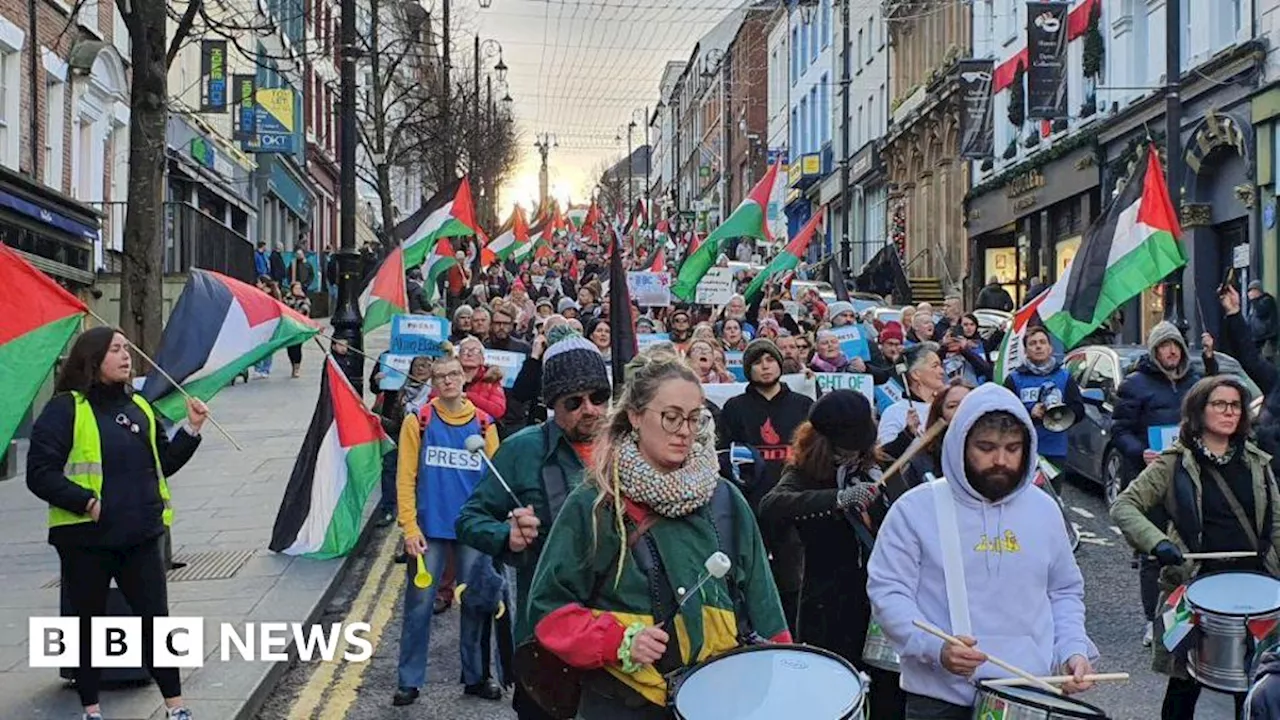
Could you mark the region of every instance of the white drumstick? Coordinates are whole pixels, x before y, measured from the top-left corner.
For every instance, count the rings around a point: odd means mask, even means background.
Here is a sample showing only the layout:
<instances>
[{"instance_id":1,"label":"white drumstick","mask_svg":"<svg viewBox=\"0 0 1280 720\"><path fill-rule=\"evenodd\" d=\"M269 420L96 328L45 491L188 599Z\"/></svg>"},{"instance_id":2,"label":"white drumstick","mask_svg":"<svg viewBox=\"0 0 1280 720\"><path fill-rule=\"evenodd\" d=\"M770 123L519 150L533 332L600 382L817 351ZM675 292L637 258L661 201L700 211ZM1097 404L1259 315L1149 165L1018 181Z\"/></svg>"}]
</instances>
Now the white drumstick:
<instances>
[{"instance_id":1,"label":"white drumstick","mask_svg":"<svg viewBox=\"0 0 1280 720\"><path fill-rule=\"evenodd\" d=\"M989 662L1025 680L1030 684L1054 694L1061 695L1063 691L1055 686L1041 680L1028 672L995 657L985 653ZM957 638L923 621L916 620L912 622L916 627L947 642L965 647L970 647Z\"/></svg>"},{"instance_id":2,"label":"white drumstick","mask_svg":"<svg viewBox=\"0 0 1280 720\"><path fill-rule=\"evenodd\" d=\"M703 585L712 578L720 579L726 576L732 567L732 563L729 557L722 552L718 551L708 557L704 563L705 573L701 575L691 590L686 592L684 588L677 588L679 599L676 607L667 619L657 625L661 627L675 617L688 599Z\"/></svg>"},{"instance_id":3,"label":"white drumstick","mask_svg":"<svg viewBox=\"0 0 1280 720\"><path fill-rule=\"evenodd\" d=\"M1120 672L1118 673L1105 673L1087 674L1082 679L1087 682L1129 681L1130 677L1129 673ZM1028 680L1020 677L985 680L985 684L989 686L1025 686L1031 684ZM1036 678L1037 680L1056 685L1074 681L1074 676L1068 675L1044 676Z\"/></svg>"},{"instance_id":4,"label":"white drumstick","mask_svg":"<svg viewBox=\"0 0 1280 720\"><path fill-rule=\"evenodd\" d=\"M498 470L492 463L485 452L486 448L486 442L483 437L477 434L467 437L465 441L465 446L467 451L479 456L482 460L489 468L502 486L508 493L515 503L516 509L524 506Z\"/></svg>"}]
</instances>

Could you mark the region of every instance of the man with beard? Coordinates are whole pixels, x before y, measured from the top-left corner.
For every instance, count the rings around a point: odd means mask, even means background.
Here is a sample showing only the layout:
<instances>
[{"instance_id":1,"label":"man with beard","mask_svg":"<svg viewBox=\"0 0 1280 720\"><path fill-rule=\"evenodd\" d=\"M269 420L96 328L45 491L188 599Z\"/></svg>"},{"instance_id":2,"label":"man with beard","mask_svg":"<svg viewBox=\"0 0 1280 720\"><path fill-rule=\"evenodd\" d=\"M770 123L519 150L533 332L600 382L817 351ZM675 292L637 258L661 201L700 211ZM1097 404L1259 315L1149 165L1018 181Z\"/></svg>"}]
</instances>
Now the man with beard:
<instances>
[{"instance_id":1,"label":"man with beard","mask_svg":"<svg viewBox=\"0 0 1280 720\"><path fill-rule=\"evenodd\" d=\"M804 373L804 364L797 344L796 337L788 330L781 329L775 343L782 356L782 374Z\"/></svg>"},{"instance_id":2,"label":"man with beard","mask_svg":"<svg viewBox=\"0 0 1280 720\"><path fill-rule=\"evenodd\" d=\"M692 321L689 311L683 308L676 308L668 318L668 327L670 340L682 354L686 351L692 336Z\"/></svg>"},{"instance_id":3,"label":"man with beard","mask_svg":"<svg viewBox=\"0 0 1280 720\"><path fill-rule=\"evenodd\" d=\"M1098 653L1085 628L1084 584L1054 500L1033 487L1037 441L1030 416L1016 396L996 384L986 384L969 393L958 408L943 442L941 462L945 477L913 488L893 503L878 534L868 566L868 591L875 618L901 658L901 687L907 692L906 720L968 720L973 717L976 681L1008 675L987 660L986 651L1037 676L1073 675L1061 688L1071 694L1091 687L1082 677L1092 672ZM914 625L920 619L957 637L964 645L948 644Z\"/></svg>"},{"instance_id":4,"label":"man with beard","mask_svg":"<svg viewBox=\"0 0 1280 720\"><path fill-rule=\"evenodd\" d=\"M1119 477L1104 478L1104 491L1108 500L1113 500L1140 472L1157 459L1164 448L1150 446L1151 429L1168 429L1168 435L1182 423L1182 400L1203 375L1191 367L1187 344L1175 325L1161 321L1150 331L1147 341L1148 354L1140 358L1119 386L1112 416L1113 443L1122 456ZM1144 647L1152 643L1153 623L1158 602L1160 565L1143 554L1138 557L1140 576L1140 591L1146 623L1143 639ZM1213 339L1206 334L1201 338L1204 345L1203 360L1207 375L1218 374L1218 365L1213 353Z\"/></svg>"},{"instance_id":5,"label":"man with beard","mask_svg":"<svg viewBox=\"0 0 1280 720\"><path fill-rule=\"evenodd\" d=\"M471 321L472 327L471 334L477 337L483 342L487 342L490 333L491 313L487 306L476 307L473 312Z\"/></svg>"},{"instance_id":6,"label":"man with beard","mask_svg":"<svg viewBox=\"0 0 1280 720\"><path fill-rule=\"evenodd\" d=\"M728 400L724 406L718 429L720 449L735 443L750 446L758 452L764 465L764 473L743 492L752 508L758 510L760 501L777 483L790 455L792 437L796 429L807 419L813 400L792 390L781 381L783 354L771 340L761 338L750 342L743 354L743 372L749 382L745 392ZM761 532L772 559L772 567L788 624L794 633L803 561L803 549L794 526L785 523L777 526L762 524Z\"/></svg>"},{"instance_id":7,"label":"man with beard","mask_svg":"<svg viewBox=\"0 0 1280 720\"><path fill-rule=\"evenodd\" d=\"M492 310L488 338L484 344L487 349L523 354L527 358L532 350L530 344L511 336L515 327L517 310L512 304L500 303ZM520 401L515 395L512 388L503 387L507 402L505 415L498 421L500 435L504 439L525 426L528 410L527 403Z\"/></svg>"},{"instance_id":8,"label":"man with beard","mask_svg":"<svg viewBox=\"0 0 1280 720\"><path fill-rule=\"evenodd\" d=\"M459 541L501 561L516 570L516 591L509 611L514 613L516 647L533 639L523 607L547 532L569 493L581 484L596 433L600 430L612 390L602 355L580 335L571 335L549 346L542 357L543 398L554 411L553 419L524 429L504 440L492 462L520 502L516 503L492 471L487 472L461 511L456 528ZM521 720L540 720L549 717L528 695L518 676L512 704Z\"/></svg>"},{"instance_id":9,"label":"man with beard","mask_svg":"<svg viewBox=\"0 0 1280 720\"><path fill-rule=\"evenodd\" d=\"M896 388L898 396L903 391L897 378L896 366L902 357L905 337L901 324L895 321L890 321L885 323L878 335L877 343L870 345L872 358L868 366L868 370L872 376L876 385L883 385L892 382Z\"/></svg>"}]
</instances>

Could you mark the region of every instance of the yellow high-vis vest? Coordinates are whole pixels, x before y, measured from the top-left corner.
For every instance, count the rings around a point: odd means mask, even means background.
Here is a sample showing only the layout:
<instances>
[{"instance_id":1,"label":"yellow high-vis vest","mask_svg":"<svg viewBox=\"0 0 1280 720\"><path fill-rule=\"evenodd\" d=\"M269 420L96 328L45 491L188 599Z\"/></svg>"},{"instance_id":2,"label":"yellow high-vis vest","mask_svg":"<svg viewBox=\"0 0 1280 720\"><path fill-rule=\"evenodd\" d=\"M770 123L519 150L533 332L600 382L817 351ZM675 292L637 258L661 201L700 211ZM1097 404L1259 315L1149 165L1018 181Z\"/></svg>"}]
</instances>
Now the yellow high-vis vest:
<instances>
[{"instance_id":1,"label":"yellow high-vis vest","mask_svg":"<svg viewBox=\"0 0 1280 720\"><path fill-rule=\"evenodd\" d=\"M88 490L101 500L102 482L102 451L100 435L96 417L83 394L73 391L75 414L73 429L73 442L63 473L73 483ZM173 517L169 489L162 468L156 443L157 423L152 407L138 394L134 393L131 398L147 417L150 445L155 461L160 496L164 504L163 521L166 527L171 526ZM92 522L92 518L86 513L77 513L49 505L49 527L55 527Z\"/></svg>"}]
</instances>

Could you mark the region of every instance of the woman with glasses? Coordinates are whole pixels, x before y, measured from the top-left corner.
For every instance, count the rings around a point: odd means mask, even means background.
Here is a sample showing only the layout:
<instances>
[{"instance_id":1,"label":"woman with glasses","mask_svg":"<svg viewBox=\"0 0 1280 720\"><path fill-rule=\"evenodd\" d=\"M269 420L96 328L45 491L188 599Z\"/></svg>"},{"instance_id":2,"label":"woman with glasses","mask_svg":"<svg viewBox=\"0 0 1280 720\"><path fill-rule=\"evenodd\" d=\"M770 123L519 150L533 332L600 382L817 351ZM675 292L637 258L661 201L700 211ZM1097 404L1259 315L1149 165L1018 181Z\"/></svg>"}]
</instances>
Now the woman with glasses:
<instances>
[{"instance_id":1,"label":"woman with glasses","mask_svg":"<svg viewBox=\"0 0 1280 720\"><path fill-rule=\"evenodd\" d=\"M688 361L697 375L700 382L712 384L733 382L737 379L725 368L722 361L718 359L717 354L718 348L709 341L701 340L695 340L688 346L687 357Z\"/></svg>"},{"instance_id":2,"label":"woman with glasses","mask_svg":"<svg viewBox=\"0 0 1280 720\"><path fill-rule=\"evenodd\" d=\"M499 368L486 366L483 343L474 336L468 336L458 344L458 356L465 379L465 395L477 408L495 418L502 418L506 411L506 398L502 385L503 376Z\"/></svg>"},{"instance_id":3,"label":"woman with glasses","mask_svg":"<svg viewBox=\"0 0 1280 720\"><path fill-rule=\"evenodd\" d=\"M1224 571L1260 572L1280 577L1280 502L1267 457L1250 440L1250 392L1237 378L1222 374L1197 381L1183 400L1181 424L1174 444L1163 452L1119 495L1111 508L1111 517L1135 551L1154 557L1161 567L1159 608L1165 606L1170 592L1203 574ZM1185 654L1169 653L1162 642L1153 642L1153 669L1169 676L1161 716L1162 720L1192 720L1201 687L1187 672ZM1236 560L1186 561L1184 552L1257 551L1257 556ZM1240 718L1244 694L1235 695L1235 715Z\"/></svg>"},{"instance_id":4,"label":"woman with glasses","mask_svg":"<svg viewBox=\"0 0 1280 720\"><path fill-rule=\"evenodd\" d=\"M582 696L576 717L586 720L669 719L667 675L738 646L743 630L777 641L790 641L780 602L752 511L735 487L719 478L713 431L698 378L682 360L670 353L645 352L633 361L633 374L609 414L585 482L569 496L546 541L527 604L538 643L566 664L581 671ZM693 588L703 574L706 558L727 548L732 553L729 573L722 579L710 578L677 609L677 588Z\"/></svg>"}]
</instances>

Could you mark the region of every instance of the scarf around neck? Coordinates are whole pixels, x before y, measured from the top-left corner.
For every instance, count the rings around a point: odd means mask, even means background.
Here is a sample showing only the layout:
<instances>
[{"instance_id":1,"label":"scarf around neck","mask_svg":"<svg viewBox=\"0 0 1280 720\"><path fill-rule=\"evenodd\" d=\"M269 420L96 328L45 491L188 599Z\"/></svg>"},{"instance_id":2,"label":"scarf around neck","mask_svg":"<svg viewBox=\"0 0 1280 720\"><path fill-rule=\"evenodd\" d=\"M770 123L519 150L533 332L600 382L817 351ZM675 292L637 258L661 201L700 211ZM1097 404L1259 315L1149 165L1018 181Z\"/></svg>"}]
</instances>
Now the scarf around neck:
<instances>
[{"instance_id":1,"label":"scarf around neck","mask_svg":"<svg viewBox=\"0 0 1280 720\"><path fill-rule=\"evenodd\" d=\"M1048 360L1043 363L1036 363L1028 358L1024 361L1023 368L1027 370L1030 374L1038 376L1048 376L1057 370L1058 366L1057 360L1051 356Z\"/></svg>"},{"instance_id":2,"label":"scarf around neck","mask_svg":"<svg viewBox=\"0 0 1280 720\"><path fill-rule=\"evenodd\" d=\"M713 443L709 439L699 438L695 439L690 455L684 466L672 472L664 473L651 466L639 451L636 434L632 432L621 439L617 453L616 470L622 494L633 501L646 506L663 517L678 518L688 515L708 503L719 480L719 467Z\"/></svg>"},{"instance_id":3,"label":"scarf around neck","mask_svg":"<svg viewBox=\"0 0 1280 720\"><path fill-rule=\"evenodd\" d=\"M810 363L813 367L821 372L831 373L834 372L840 372L849 365L849 361L842 351L836 358L834 362L826 360L815 354Z\"/></svg>"}]
</instances>

